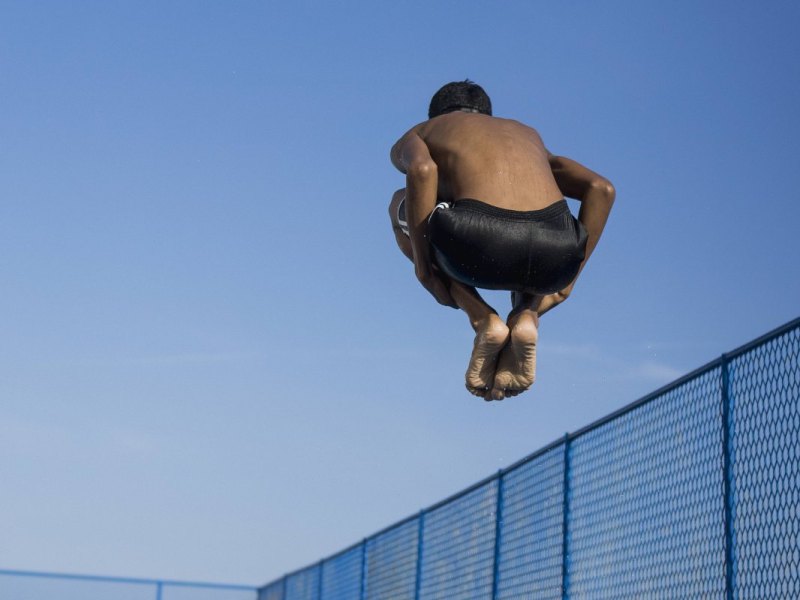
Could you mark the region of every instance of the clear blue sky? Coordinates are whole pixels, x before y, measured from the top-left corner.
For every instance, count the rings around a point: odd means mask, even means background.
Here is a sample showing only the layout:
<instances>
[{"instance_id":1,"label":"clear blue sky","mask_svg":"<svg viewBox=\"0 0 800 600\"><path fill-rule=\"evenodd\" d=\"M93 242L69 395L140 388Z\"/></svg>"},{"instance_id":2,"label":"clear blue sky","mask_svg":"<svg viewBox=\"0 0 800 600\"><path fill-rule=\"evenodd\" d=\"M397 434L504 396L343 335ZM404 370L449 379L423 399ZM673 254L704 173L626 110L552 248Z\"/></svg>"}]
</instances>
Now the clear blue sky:
<instances>
[{"instance_id":1,"label":"clear blue sky","mask_svg":"<svg viewBox=\"0 0 800 600\"><path fill-rule=\"evenodd\" d=\"M800 312L798 265L800 98L800 8L796 2L628 2L614 2L2 2L0 18L0 567L259 584L323 557L419 510L793 317ZM497 114L535 125L552 152L573 157L613 180L619 195L605 235L571 299L542 321L537 382L531 392L503 403L484 404L462 390L472 335L464 316L434 304L394 245L385 209L403 179L388 163L388 148L407 128L424 119L429 98L440 84L468 77L485 86ZM505 295L490 294L503 311Z\"/></svg>"}]
</instances>

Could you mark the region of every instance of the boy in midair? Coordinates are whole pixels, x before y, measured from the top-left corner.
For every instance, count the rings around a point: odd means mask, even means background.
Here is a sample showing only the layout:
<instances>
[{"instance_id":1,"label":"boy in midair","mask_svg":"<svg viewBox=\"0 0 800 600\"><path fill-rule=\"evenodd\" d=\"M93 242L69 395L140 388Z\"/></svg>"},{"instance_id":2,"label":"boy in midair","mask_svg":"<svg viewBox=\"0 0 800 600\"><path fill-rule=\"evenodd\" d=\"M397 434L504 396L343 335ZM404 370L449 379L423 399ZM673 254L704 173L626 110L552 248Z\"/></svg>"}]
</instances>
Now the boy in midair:
<instances>
[{"instance_id":1,"label":"boy in midair","mask_svg":"<svg viewBox=\"0 0 800 600\"><path fill-rule=\"evenodd\" d=\"M389 210L398 246L414 264L417 278L440 304L464 310L476 334L466 376L466 387L471 393L490 401L515 396L529 388L534 382L539 317L568 298L583 267L599 241L616 195L611 182L571 159L550 154L535 130L519 122L492 116L491 100L480 86L468 81L445 84L431 99L428 120L413 127L391 149L391 161L406 177L406 187L394 193ZM481 297L475 288L511 290L513 307L505 321ZM577 220L570 212L564 196L580 200L581 206Z\"/></svg>"}]
</instances>

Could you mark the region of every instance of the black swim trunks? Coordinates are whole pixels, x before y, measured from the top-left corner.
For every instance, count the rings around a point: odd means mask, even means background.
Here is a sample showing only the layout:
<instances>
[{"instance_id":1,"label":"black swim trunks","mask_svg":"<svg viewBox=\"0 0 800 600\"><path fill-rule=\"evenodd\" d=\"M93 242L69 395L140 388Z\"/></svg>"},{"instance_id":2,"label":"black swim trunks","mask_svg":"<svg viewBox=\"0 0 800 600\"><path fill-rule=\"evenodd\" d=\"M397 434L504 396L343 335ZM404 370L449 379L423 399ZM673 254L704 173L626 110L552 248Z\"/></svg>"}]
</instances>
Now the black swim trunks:
<instances>
[{"instance_id":1,"label":"black swim trunks","mask_svg":"<svg viewBox=\"0 0 800 600\"><path fill-rule=\"evenodd\" d=\"M562 290L574 279L584 258L587 236L585 228L570 212L566 200L561 200L543 209L534 211L517 211L498 208L474 199L463 199L452 202L439 203L429 217L429 232L434 261L450 277L467 285L480 288L547 294Z\"/></svg>"}]
</instances>

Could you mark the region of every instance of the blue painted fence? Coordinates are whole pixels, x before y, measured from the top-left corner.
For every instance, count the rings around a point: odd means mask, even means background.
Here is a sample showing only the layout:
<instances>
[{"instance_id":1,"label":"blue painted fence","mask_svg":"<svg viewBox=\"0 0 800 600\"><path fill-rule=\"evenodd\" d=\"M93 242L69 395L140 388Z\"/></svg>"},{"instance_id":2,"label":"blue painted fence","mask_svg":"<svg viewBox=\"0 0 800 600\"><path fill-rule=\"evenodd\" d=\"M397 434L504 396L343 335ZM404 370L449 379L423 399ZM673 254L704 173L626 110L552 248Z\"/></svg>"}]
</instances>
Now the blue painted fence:
<instances>
[{"instance_id":1,"label":"blue painted fence","mask_svg":"<svg viewBox=\"0 0 800 600\"><path fill-rule=\"evenodd\" d=\"M795 320L603 419L557 441L483 481L324 560L259 587L0 570L0 600L378 600L627 600L746 600L800 599L800 319Z\"/></svg>"},{"instance_id":2,"label":"blue painted fence","mask_svg":"<svg viewBox=\"0 0 800 600\"><path fill-rule=\"evenodd\" d=\"M258 600L496 600L518 599L655 600L713 599L796 600L800 597L800 322L799 318L597 422L564 437L493 476L312 566L291 573L259 589Z\"/></svg>"}]
</instances>

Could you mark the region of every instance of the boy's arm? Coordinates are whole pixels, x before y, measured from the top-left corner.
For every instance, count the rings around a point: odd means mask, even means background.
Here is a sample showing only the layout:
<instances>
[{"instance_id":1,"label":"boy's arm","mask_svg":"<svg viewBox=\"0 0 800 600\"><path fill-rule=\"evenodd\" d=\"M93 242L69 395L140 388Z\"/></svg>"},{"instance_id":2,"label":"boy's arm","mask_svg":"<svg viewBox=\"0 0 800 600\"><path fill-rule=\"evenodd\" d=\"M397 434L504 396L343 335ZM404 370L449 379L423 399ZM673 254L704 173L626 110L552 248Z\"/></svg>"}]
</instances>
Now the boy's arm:
<instances>
[{"instance_id":1,"label":"boy's arm","mask_svg":"<svg viewBox=\"0 0 800 600\"><path fill-rule=\"evenodd\" d=\"M436 204L438 185L438 169L430 154L427 145L415 131L411 130L398 141L391 150L391 160L395 167L406 175L406 192L405 207L416 275L420 282L436 299L440 304L456 307L457 305L450 295L447 284L434 269L431 261L427 219Z\"/></svg>"},{"instance_id":2,"label":"boy's arm","mask_svg":"<svg viewBox=\"0 0 800 600\"><path fill-rule=\"evenodd\" d=\"M585 228L588 236L584 259L574 280L561 291L545 296L539 308L540 315L564 301L570 294L580 273L594 250L602 234L615 199L615 189L609 180L594 172L577 162L568 158L549 154L549 161L552 172L558 187L565 196L582 201L578 218Z\"/></svg>"}]
</instances>

